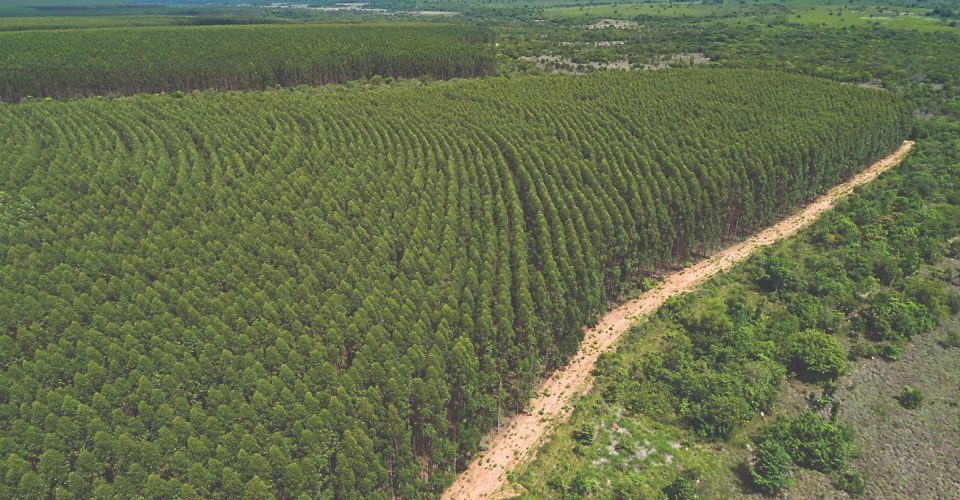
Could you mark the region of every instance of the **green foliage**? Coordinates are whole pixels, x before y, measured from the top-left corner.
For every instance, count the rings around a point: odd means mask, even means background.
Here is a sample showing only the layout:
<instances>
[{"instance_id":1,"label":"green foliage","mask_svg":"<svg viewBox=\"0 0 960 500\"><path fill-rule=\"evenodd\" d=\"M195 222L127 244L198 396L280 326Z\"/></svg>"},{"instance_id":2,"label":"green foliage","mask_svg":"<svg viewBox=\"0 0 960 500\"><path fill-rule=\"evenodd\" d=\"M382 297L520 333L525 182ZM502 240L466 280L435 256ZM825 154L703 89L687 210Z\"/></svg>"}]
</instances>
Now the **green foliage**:
<instances>
[{"instance_id":1,"label":"green foliage","mask_svg":"<svg viewBox=\"0 0 960 500\"><path fill-rule=\"evenodd\" d=\"M668 500L697 500L701 498L697 487L698 475L695 471L688 470L681 473L669 484L661 490Z\"/></svg>"},{"instance_id":2,"label":"green foliage","mask_svg":"<svg viewBox=\"0 0 960 500\"><path fill-rule=\"evenodd\" d=\"M844 491L853 498L861 498L864 496L867 484L859 472L853 470L849 470L842 473L838 478L835 485L840 489Z\"/></svg>"},{"instance_id":3,"label":"green foliage","mask_svg":"<svg viewBox=\"0 0 960 500\"><path fill-rule=\"evenodd\" d=\"M585 424L575 429L572 435L573 439L579 444L583 446L588 446L592 443L594 434L594 430L592 426Z\"/></svg>"},{"instance_id":4,"label":"green foliage","mask_svg":"<svg viewBox=\"0 0 960 500\"><path fill-rule=\"evenodd\" d=\"M863 314L863 321L866 331L871 335L880 340L900 341L908 339L928 329L930 325L925 324L926 312L923 306L906 297L901 293L894 291L883 291L870 298L869 304Z\"/></svg>"},{"instance_id":5,"label":"green foliage","mask_svg":"<svg viewBox=\"0 0 960 500\"><path fill-rule=\"evenodd\" d=\"M908 386L904 386L903 390L898 399L901 405L906 409L912 410L920 407L923 401L923 396L920 390L907 385Z\"/></svg>"},{"instance_id":6,"label":"green foliage","mask_svg":"<svg viewBox=\"0 0 960 500\"><path fill-rule=\"evenodd\" d=\"M836 339L832 336L819 330L807 330L797 335L790 349L791 369L795 371L801 379L812 382L821 382L834 380L846 370L846 352Z\"/></svg>"},{"instance_id":7,"label":"green foliage","mask_svg":"<svg viewBox=\"0 0 960 500\"><path fill-rule=\"evenodd\" d=\"M950 294L946 298L946 303L949 314L952 315L960 314L960 293L955 292Z\"/></svg>"},{"instance_id":8,"label":"green foliage","mask_svg":"<svg viewBox=\"0 0 960 500\"><path fill-rule=\"evenodd\" d=\"M651 322L636 328L598 368L596 407L573 416L577 425L623 409L623 420L646 423L653 419L674 431L690 428L696 436L700 423L689 418L694 408L703 407L707 397L733 387L743 396L766 392L768 384L755 382L733 368L749 361L762 360L789 365L799 333L812 328L836 339L848 334L852 343L850 357L899 356L909 336L927 332L950 307L950 295L942 296L943 286L925 283L926 270L942 256L958 256L960 246L960 148L956 147L960 129L956 122L936 118L920 121L915 133L919 142L901 165L858 191L798 236L763 253L726 277L718 278L692 297L669 301ZM869 27L833 29L776 22L766 26L748 22L712 23L673 22L643 18L641 29L518 30L497 40L515 56L561 55L583 62L627 59L631 64L646 63L664 54L703 52L713 66L749 68L767 67L876 86L907 96L922 115L941 113L960 116L956 94L960 84L960 37L955 33L920 33ZM848 432L810 413L812 424L793 441L796 455L823 469L839 468L849 454ZM542 492L536 487L560 472L598 469L592 461L605 456L602 451L573 459L555 453L540 457L523 482L533 496ZM613 485L603 493L630 491L624 484L666 484L674 477L654 468L637 471L629 464L605 463L598 476ZM863 488L862 477L849 471L836 478L836 485L854 495ZM686 460L709 460L716 444ZM729 464L720 464L713 473L729 474ZM725 301L743 303L740 308L718 306ZM713 491L729 494L722 483ZM834 400L831 410L835 418L839 407ZM824 396L822 412L832 401ZM595 44L625 41L600 48ZM682 458L674 467L688 466Z\"/></svg>"},{"instance_id":9,"label":"green foliage","mask_svg":"<svg viewBox=\"0 0 960 500\"><path fill-rule=\"evenodd\" d=\"M953 330L948 332L947 345L954 348L960 348L960 332L956 331L957 330Z\"/></svg>"},{"instance_id":10,"label":"green foliage","mask_svg":"<svg viewBox=\"0 0 960 500\"><path fill-rule=\"evenodd\" d=\"M492 50L492 33L482 28L433 24L378 23L365 25L275 25L89 29L10 32L0 32L0 68L0 99L15 102L26 96L52 96L57 97L170 91L260 89L276 86L313 85L342 82L374 76L412 78L427 75L440 79L487 75L495 73L495 59Z\"/></svg>"},{"instance_id":11,"label":"green foliage","mask_svg":"<svg viewBox=\"0 0 960 500\"><path fill-rule=\"evenodd\" d=\"M858 26L843 25L841 30L831 26L793 24L785 20L770 24L765 18L728 17L734 21L683 18L639 17L643 29L588 29L580 22L561 30L533 28L505 34L497 39L504 53L516 57L558 56L585 66L593 62L624 61L633 66L659 63L677 55L697 54L709 60L709 65L731 68L766 68L879 87L907 96L923 112L960 116L960 103L955 99L960 83L960 31L941 23L942 32L924 32L912 29L894 29L881 25L862 25L871 22L851 13ZM783 7L774 3L750 3L739 4L748 16ZM924 16L895 16L900 21L926 23Z\"/></svg>"},{"instance_id":12,"label":"green foliage","mask_svg":"<svg viewBox=\"0 0 960 500\"><path fill-rule=\"evenodd\" d=\"M773 440L764 440L759 444L755 453L753 465L750 470L750 475L754 485L761 492L772 495L791 487L793 483L792 471L793 463L790 456L778 442Z\"/></svg>"},{"instance_id":13,"label":"green foliage","mask_svg":"<svg viewBox=\"0 0 960 500\"><path fill-rule=\"evenodd\" d=\"M813 412L808 410L791 419L782 415L769 427L763 431L764 440L773 440L779 443L797 465L823 472L835 472L844 469L852 451L852 430L842 425L828 422Z\"/></svg>"},{"instance_id":14,"label":"green foliage","mask_svg":"<svg viewBox=\"0 0 960 500\"><path fill-rule=\"evenodd\" d=\"M634 270L669 266L769 220L896 146L911 125L909 113L890 95L814 79L759 71L683 70L669 72L504 79L294 90L38 102L1 107L0 189L35 208L0 250L1 443L4 456L44 461L38 476L20 475L3 483L16 496L29 496L39 485L99 496L134 497L148 487L159 496L175 496L186 483L202 498L282 491L285 496L420 496L436 492L476 451L481 437L501 415L520 410L540 375L574 353L586 325L618 294ZM763 312L731 302L682 320L696 331L645 379L656 386L665 379L679 395L649 391L683 418L702 421L706 434L721 436L771 404L784 375ZM569 478L570 493L593 491L605 485L590 474ZM88 469L70 459L90 450Z\"/></svg>"}]
</instances>

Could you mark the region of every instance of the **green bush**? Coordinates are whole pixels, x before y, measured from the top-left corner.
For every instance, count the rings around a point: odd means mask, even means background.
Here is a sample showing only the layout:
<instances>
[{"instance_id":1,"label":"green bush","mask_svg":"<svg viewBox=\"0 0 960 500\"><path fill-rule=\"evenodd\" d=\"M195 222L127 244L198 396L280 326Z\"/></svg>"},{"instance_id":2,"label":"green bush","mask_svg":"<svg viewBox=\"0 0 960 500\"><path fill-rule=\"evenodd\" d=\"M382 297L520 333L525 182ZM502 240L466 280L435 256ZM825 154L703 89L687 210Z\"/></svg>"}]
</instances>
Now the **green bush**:
<instances>
[{"instance_id":1,"label":"green bush","mask_svg":"<svg viewBox=\"0 0 960 500\"><path fill-rule=\"evenodd\" d=\"M803 332L796 338L791 349L791 369L795 371L800 379L809 382L820 382L834 380L846 370L846 352L833 336L821 331L811 329Z\"/></svg>"},{"instance_id":2,"label":"green bush","mask_svg":"<svg viewBox=\"0 0 960 500\"><path fill-rule=\"evenodd\" d=\"M702 403L692 405L689 417L694 428L699 435L711 439L726 439L741 424L747 420L753 413L747 401L741 397L730 395L718 395L712 394Z\"/></svg>"},{"instance_id":3,"label":"green bush","mask_svg":"<svg viewBox=\"0 0 960 500\"><path fill-rule=\"evenodd\" d=\"M700 498L697 487L698 476L697 472L688 470L681 473L668 485L661 490L668 500L696 500Z\"/></svg>"},{"instance_id":4,"label":"green bush","mask_svg":"<svg viewBox=\"0 0 960 500\"><path fill-rule=\"evenodd\" d=\"M949 330L947 338L947 346L956 348L960 347L960 332L953 330Z\"/></svg>"},{"instance_id":5,"label":"green bush","mask_svg":"<svg viewBox=\"0 0 960 500\"><path fill-rule=\"evenodd\" d=\"M946 296L946 304L950 314L953 315L960 314L960 293L952 293Z\"/></svg>"},{"instance_id":6,"label":"green bush","mask_svg":"<svg viewBox=\"0 0 960 500\"><path fill-rule=\"evenodd\" d=\"M902 358L904 346L902 341L898 341L881 346L880 353L883 358L888 361L897 361Z\"/></svg>"},{"instance_id":7,"label":"green bush","mask_svg":"<svg viewBox=\"0 0 960 500\"><path fill-rule=\"evenodd\" d=\"M782 415L778 417L777 421L762 433L765 438L778 441L797 465L823 472L831 472L843 469L846 465L852 450L852 432L849 427L828 422L810 410L800 413L796 418L791 419Z\"/></svg>"},{"instance_id":8,"label":"green bush","mask_svg":"<svg viewBox=\"0 0 960 500\"><path fill-rule=\"evenodd\" d=\"M774 440L767 439L761 442L755 453L754 463L750 470L751 479L758 490L767 494L775 494L782 490L790 487L793 482L792 471L793 463L791 458L781 444Z\"/></svg>"},{"instance_id":9,"label":"green bush","mask_svg":"<svg viewBox=\"0 0 960 500\"><path fill-rule=\"evenodd\" d=\"M579 444L583 446L588 446L592 443L594 432L593 427L589 424L585 423L577 427L572 434L573 439Z\"/></svg>"},{"instance_id":10,"label":"green bush","mask_svg":"<svg viewBox=\"0 0 960 500\"><path fill-rule=\"evenodd\" d=\"M865 482L862 476L857 471L849 470L840 475L836 483L837 488L841 489L854 498L859 498L863 496L865 492Z\"/></svg>"},{"instance_id":11,"label":"green bush","mask_svg":"<svg viewBox=\"0 0 960 500\"><path fill-rule=\"evenodd\" d=\"M923 320L926 316L925 308L921 305L895 291L885 291L873 295L867 308L863 314L864 325L867 333L881 340L906 340L924 331L930 327L924 324Z\"/></svg>"},{"instance_id":12,"label":"green bush","mask_svg":"<svg viewBox=\"0 0 960 500\"><path fill-rule=\"evenodd\" d=\"M900 403L904 408L912 410L920 407L923 401L923 397L921 391L908 385L909 386L904 386L903 390L899 398Z\"/></svg>"}]
</instances>

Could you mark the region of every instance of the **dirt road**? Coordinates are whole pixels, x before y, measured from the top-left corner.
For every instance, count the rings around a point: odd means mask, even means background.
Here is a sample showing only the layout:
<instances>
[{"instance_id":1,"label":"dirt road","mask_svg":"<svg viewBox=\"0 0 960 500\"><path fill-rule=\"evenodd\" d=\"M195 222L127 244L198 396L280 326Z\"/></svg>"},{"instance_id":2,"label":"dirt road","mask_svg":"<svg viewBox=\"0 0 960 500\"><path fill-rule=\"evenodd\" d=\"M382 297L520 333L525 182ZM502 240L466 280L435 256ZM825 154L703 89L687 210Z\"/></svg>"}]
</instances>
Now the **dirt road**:
<instances>
[{"instance_id":1,"label":"dirt road","mask_svg":"<svg viewBox=\"0 0 960 500\"><path fill-rule=\"evenodd\" d=\"M568 417L576 397L587 392L593 384L592 370L600 354L610 349L638 318L653 313L669 298L689 292L708 278L745 260L757 249L793 235L810 224L856 187L869 182L885 171L897 165L913 146L913 141L905 141L898 150L841 184L791 216L712 256L670 275L655 288L613 309L594 328L588 329L578 351L568 364L555 372L541 384L527 414L517 415L495 435L490 438L487 449L472 461L443 495L444 499L486 498L510 496L501 491L506 482L506 474L520 463L532 458L543 438L549 434L554 426Z\"/></svg>"}]
</instances>

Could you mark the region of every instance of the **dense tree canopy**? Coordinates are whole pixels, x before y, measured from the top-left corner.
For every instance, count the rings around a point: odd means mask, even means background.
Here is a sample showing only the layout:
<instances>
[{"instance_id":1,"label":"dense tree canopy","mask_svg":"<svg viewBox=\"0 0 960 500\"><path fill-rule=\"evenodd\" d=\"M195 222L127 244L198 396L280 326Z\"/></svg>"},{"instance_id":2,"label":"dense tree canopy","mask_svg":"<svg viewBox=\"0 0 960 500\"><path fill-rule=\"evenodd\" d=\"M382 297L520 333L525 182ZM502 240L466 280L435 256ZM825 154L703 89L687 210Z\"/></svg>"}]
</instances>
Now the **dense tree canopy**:
<instances>
[{"instance_id":1,"label":"dense tree canopy","mask_svg":"<svg viewBox=\"0 0 960 500\"><path fill-rule=\"evenodd\" d=\"M538 376L574 352L583 331L632 274L672 264L768 221L888 152L908 133L909 114L890 93L763 71L680 70L665 72L447 82L421 86L390 85L359 91L337 86L316 90L222 93L28 103L0 108L0 184L4 243L0 255L0 497L43 496L51 492L127 496L405 496L439 489L477 448L480 437L501 414L521 408ZM708 418L737 400L719 393L690 413ZM701 331L733 335L730 326L705 316L690 319ZM722 344L704 337L690 348L720 359ZM781 377L767 362L742 367L763 380ZM770 395L756 394L752 406L764 406Z\"/></svg>"},{"instance_id":2,"label":"dense tree canopy","mask_svg":"<svg viewBox=\"0 0 960 500\"><path fill-rule=\"evenodd\" d=\"M494 73L493 36L489 30L462 26L385 23L369 25L287 25L147 27L102 29L50 30L0 33L0 100L15 102L26 96L67 96L205 89L260 89L275 85L322 84L352 80L379 75L383 77L413 77L428 76L441 79L487 75Z\"/></svg>"}]
</instances>

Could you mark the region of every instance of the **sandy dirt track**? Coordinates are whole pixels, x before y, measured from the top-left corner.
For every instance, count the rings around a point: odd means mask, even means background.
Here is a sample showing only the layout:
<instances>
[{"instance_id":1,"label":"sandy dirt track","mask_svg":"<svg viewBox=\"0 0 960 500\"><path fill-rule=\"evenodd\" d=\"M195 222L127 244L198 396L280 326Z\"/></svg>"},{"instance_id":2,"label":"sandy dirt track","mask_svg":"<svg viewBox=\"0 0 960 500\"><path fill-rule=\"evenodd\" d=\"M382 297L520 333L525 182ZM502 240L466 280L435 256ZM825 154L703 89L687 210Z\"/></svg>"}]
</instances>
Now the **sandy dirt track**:
<instances>
[{"instance_id":1,"label":"sandy dirt track","mask_svg":"<svg viewBox=\"0 0 960 500\"><path fill-rule=\"evenodd\" d=\"M498 498L512 496L503 490L508 472L534 455L545 436L549 434L557 423L567 419L576 397L589 391L593 383L591 372L600 354L611 349L621 337L639 318L655 312L667 299L692 291L708 278L745 260L760 247L768 245L795 234L834 206L836 201L849 195L856 187L868 183L887 170L899 164L913 146L914 141L905 141L897 150L829 191L794 214L744 240L690 266L667 276L658 286L608 312L595 327L588 329L578 351L568 364L556 371L540 385L529 405L528 413L515 416L496 434L488 438L488 446L456 479L443 495L443 499L463 499Z\"/></svg>"}]
</instances>

